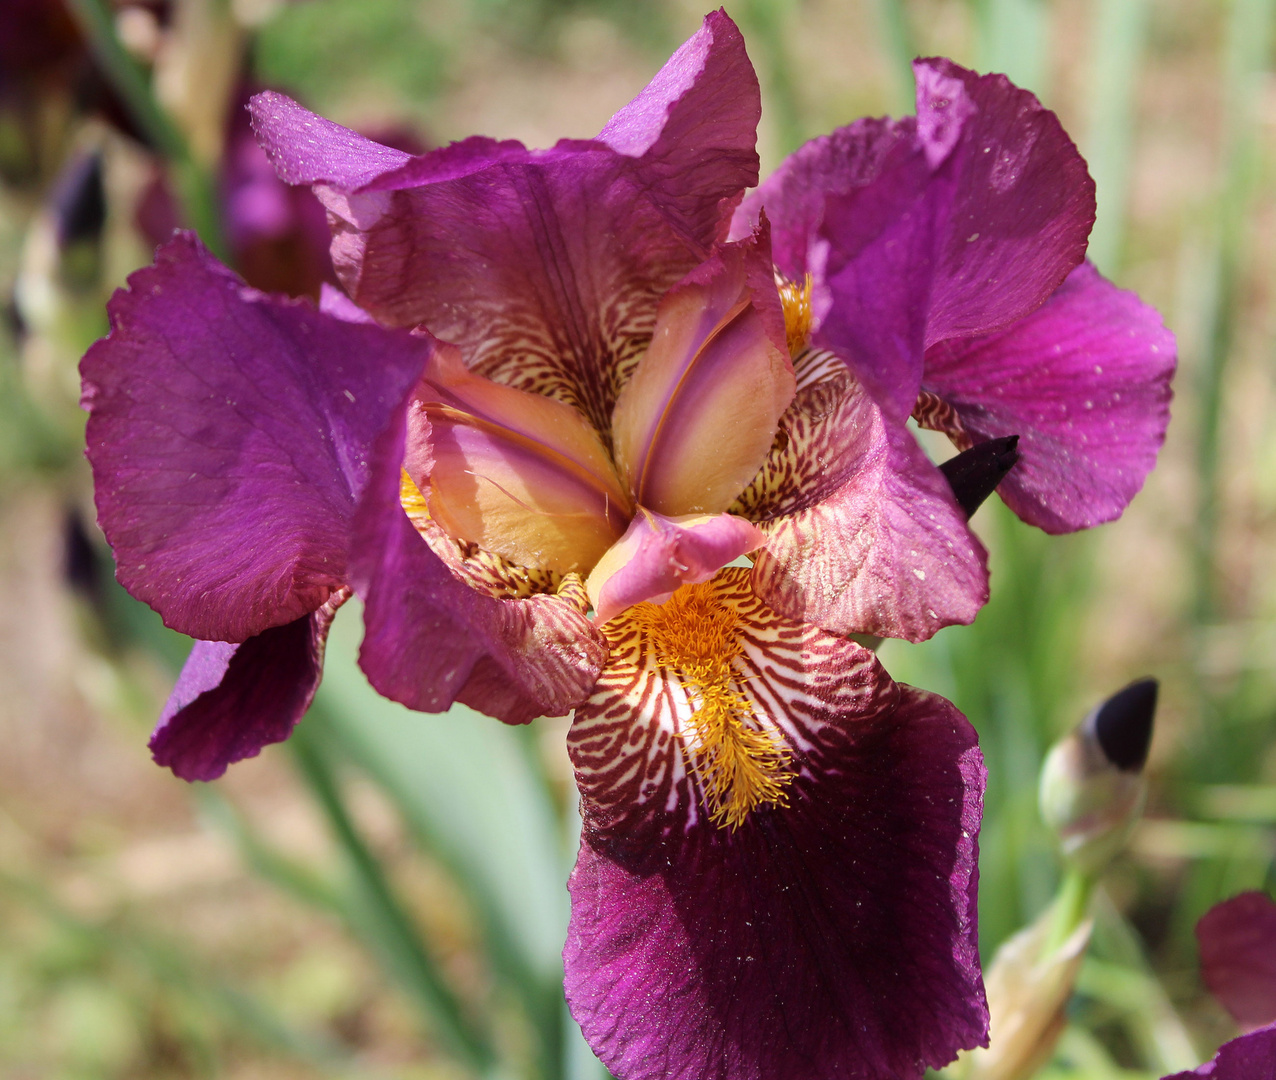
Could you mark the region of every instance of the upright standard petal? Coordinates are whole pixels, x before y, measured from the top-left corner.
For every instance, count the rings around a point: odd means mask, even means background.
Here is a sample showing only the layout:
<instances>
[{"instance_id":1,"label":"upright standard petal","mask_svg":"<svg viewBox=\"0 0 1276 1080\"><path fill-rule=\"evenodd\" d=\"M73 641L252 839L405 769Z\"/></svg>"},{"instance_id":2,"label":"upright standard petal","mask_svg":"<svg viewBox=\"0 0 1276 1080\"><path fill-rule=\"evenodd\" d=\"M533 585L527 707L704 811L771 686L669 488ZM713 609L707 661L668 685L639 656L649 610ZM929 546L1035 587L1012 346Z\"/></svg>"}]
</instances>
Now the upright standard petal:
<instances>
[{"instance_id":1,"label":"upright standard petal","mask_svg":"<svg viewBox=\"0 0 1276 1080\"><path fill-rule=\"evenodd\" d=\"M761 115L760 89L737 25L721 9L706 16L700 30L680 47L646 88L610 120L597 138L621 153L641 159L643 171L651 178L653 194L667 214L704 247L725 238L731 213L746 188L756 184L759 162L755 147L757 125Z\"/></svg>"},{"instance_id":2,"label":"upright standard petal","mask_svg":"<svg viewBox=\"0 0 1276 1080\"><path fill-rule=\"evenodd\" d=\"M704 779L706 687L697 659L668 655L670 628L623 616L608 627L613 653L593 698L578 710L568 741L581 785L584 828L580 858L571 879L572 915L565 955L568 1003L597 1054L622 1080L840 1080L918 1076L986 1038L986 1019L975 939L976 840L985 774L972 728L942 699L893 684L866 649L778 616L750 594L746 570L726 570L714 580L712 602L735 618L740 650L730 661L734 688L749 708L748 730L774 736L788 776L780 798L758 803L733 825L715 822Z\"/></svg>"},{"instance_id":3,"label":"upright standard petal","mask_svg":"<svg viewBox=\"0 0 1276 1080\"><path fill-rule=\"evenodd\" d=\"M795 381L785 339L783 311L773 280L765 234L727 247L692 273L661 301L652 342L619 398L611 421L617 464L638 504L669 516L718 513L729 507L767 458L779 419L794 396Z\"/></svg>"},{"instance_id":4,"label":"upright standard petal","mask_svg":"<svg viewBox=\"0 0 1276 1080\"><path fill-rule=\"evenodd\" d=\"M231 763L257 755L265 745L286 740L309 706L319 685L328 631L337 608L350 593L343 588L315 612L286 625L273 627L239 644L196 640L149 743L155 760L186 781L210 781L222 775Z\"/></svg>"},{"instance_id":5,"label":"upright standard petal","mask_svg":"<svg viewBox=\"0 0 1276 1080\"><path fill-rule=\"evenodd\" d=\"M364 602L365 635L359 662L374 688L385 696L421 711L440 712L457 699L509 722L526 722L539 715L564 715L588 695L606 656L605 642L587 618L588 602L578 576L570 575L551 590L504 600L473 588L450 570L411 523L400 500L407 418L402 414L375 446L371 478L357 512L351 555L351 583Z\"/></svg>"},{"instance_id":6,"label":"upright standard petal","mask_svg":"<svg viewBox=\"0 0 1276 1080\"><path fill-rule=\"evenodd\" d=\"M1054 113L1044 108L1033 94L1015 86L1003 75L980 76L944 58L916 61L918 132L933 159L945 159L934 194L943 228L937 234L935 273L929 304L927 343L984 333L1005 327L1039 307L1083 259L1095 212L1095 188L1084 161ZM965 113L958 126L953 124L954 113Z\"/></svg>"},{"instance_id":7,"label":"upright standard petal","mask_svg":"<svg viewBox=\"0 0 1276 1080\"><path fill-rule=\"evenodd\" d=\"M399 167L412 158L407 153L375 142L349 129L316 115L282 93L266 91L253 97L249 106L254 131L281 179L292 185L319 183L344 191L356 191L384 173Z\"/></svg>"},{"instance_id":8,"label":"upright standard petal","mask_svg":"<svg viewBox=\"0 0 1276 1080\"><path fill-rule=\"evenodd\" d=\"M172 628L205 640L239 642L310 614L345 584L351 520L357 498L366 480L369 448L424 369L431 345L405 334L346 323L314 311L308 304L272 298L248 289L188 234L161 248L155 265L137 272L109 304L112 332L88 351L81 366L88 419L87 452L94 474L99 521L116 554L120 582L134 595L154 607Z\"/></svg>"},{"instance_id":9,"label":"upright standard petal","mask_svg":"<svg viewBox=\"0 0 1276 1080\"><path fill-rule=\"evenodd\" d=\"M1152 468L1169 420L1170 382L1176 366L1175 340L1154 310L1104 279L1090 263L1079 266L1043 307L1003 332L937 344L927 351L921 398L913 412L923 426L947 431L959 447L1017 433L1020 462L998 488L1004 500L1024 520L1054 534L1097 525L1120 516Z\"/></svg>"},{"instance_id":10,"label":"upright standard petal","mask_svg":"<svg viewBox=\"0 0 1276 1080\"><path fill-rule=\"evenodd\" d=\"M1276 1023L1276 903L1264 893L1254 891L1241 894L1213 907L1197 922L1196 935L1200 950L1202 976L1205 984L1238 1024L1247 1029Z\"/></svg>"},{"instance_id":11,"label":"upright standard petal","mask_svg":"<svg viewBox=\"0 0 1276 1080\"><path fill-rule=\"evenodd\" d=\"M552 150L531 152L518 144L473 140L414 158L369 180L363 169L376 157L361 144L358 168L349 164L351 139L343 142L330 167L314 159L307 133L276 98L256 100L257 128L267 150L294 181L314 182L337 222L332 254L339 275L355 301L389 325L426 325L435 335L462 347L469 365L499 381L555 396L579 407L603 431L618 393L651 333L657 301L669 288L710 253L742 191L757 182L757 157L753 150L759 103L756 80L731 20L713 15L668 76L608 135L622 151L603 141L564 141ZM341 186L357 174L359 187Z\"/></svg>"},{"instance_id":12,"label":"upright standard petal","mask_svg":"<svg viewBox=\"0 0 1276 1080\"><path fill-rule=\"evenodd\" d=\"M777 266L794 281L809 271L816 276L817 342L840 352L879 399L904 414L912 408L922 373L922 349L941 340L985 333L1005 327L1039 307L1081 260L1094 214L1094 191L1083 161L1051 112L1002 76L978 76L945 60L917 61L917 119L862 121L799 148L743 205L732 230L737 235L764 210L774 223Z\"/></svg>"},{"instance_id":13,"label":"upright standard petal","mask_svg":"<svg viewBox=\"0 0 1276 1080\"><path fill-rule=\"evenodd\" d=\"M754 563L753 584L767 603L790 618L813 623L836 634L865 633L917 641L929 637L946 625L970 623L989 596L986 553L969 528L943 474L926 457L907 430L887 421L879 407L844 367L826 364L818 351L800 356L796 369L801 389L781 422L780 435L764 467L731 510L759 524L769 537Z\"/></svg>"}]
</instances>

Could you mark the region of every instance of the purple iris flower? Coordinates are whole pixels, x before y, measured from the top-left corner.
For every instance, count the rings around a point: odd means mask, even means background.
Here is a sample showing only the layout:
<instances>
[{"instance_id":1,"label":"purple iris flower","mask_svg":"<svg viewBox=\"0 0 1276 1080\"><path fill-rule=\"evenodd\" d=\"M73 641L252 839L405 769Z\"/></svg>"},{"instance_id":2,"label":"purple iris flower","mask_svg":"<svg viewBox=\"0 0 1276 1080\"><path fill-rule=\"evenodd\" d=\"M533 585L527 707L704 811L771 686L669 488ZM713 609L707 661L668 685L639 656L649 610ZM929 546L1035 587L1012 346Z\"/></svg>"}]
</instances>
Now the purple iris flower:
<instances>
[{"instance_id":1,"label":"purple iris flower","mask_svg":"<svg viewBox=\"0 0 1276 1080\"><path fill-rule=\"evenodd\" d=\"M584 823L565 958L568 1000L593 1048L621 1080L914 1077L986 1039L987 1017L975 942L976 843L985 773L972 727L944 699L895 683L853 633L920 639L973 617L988 595L985 555L946 483L902 425L915 400L938 387L996 384L1013 365L1019 430L1092 461L1141 481L1163 433L1172 342L1152 312L1079 269L1092 210L1089 180L1070 142L1037 135L1055 121L1020 90L934 61L921 66L923 120L900 122L870 162L845 154L800 177L827 142L804 149L756 196L759 87L736 26L718 11L594 140L563 140L547 151L477 137L416 157L367 140L271 93L251 103L258 137L285 181L311 186L330 213L333 265L346 292L326 291L319 310L248 289L187 236L176 239L111 302L112 331L82 363L98 508L125 586L197 642L151 742L156 759L187 779L209 779L289 733L316 691L329 621L352 592L363 601L362 670L384 696L428 712L462 701L510 723L568 713ZM1098 521L1111 494L1092 467L1072 481ZM966 267L948 257L953 227L987 236ZM1059 173L1076 189L1057 215L1038 188ZM1018 162L990 177L976 156L985 144ZM953 396L972 441L998 434ZM920 382L936 346L957 377ZM953 85L942 109L932 98L937 71ZM1073 271L1093 303L1071 297ZM1048 401L1028 406L1037 379ZM1093 368L1124 372L1111 386Z\"/></svg>"},{"instance_id":2,"label":"purple iris flower","mask_svg":"<svg viewBox=\"0 0 1276 1080\"><path fill-rule=\"evenodd\" d=\"M1196 928L1204 982L1245 1033L1223 1045L1213 1059L1192 1071L1177 1074L1164 1080L1192 1080L1197 1077L1211 1077L1215 1080L1255 1080L1276 1076L1276 902L1262 892L1246 892L1215 906L1200 919Z\"/></svg>"}]
</instances>

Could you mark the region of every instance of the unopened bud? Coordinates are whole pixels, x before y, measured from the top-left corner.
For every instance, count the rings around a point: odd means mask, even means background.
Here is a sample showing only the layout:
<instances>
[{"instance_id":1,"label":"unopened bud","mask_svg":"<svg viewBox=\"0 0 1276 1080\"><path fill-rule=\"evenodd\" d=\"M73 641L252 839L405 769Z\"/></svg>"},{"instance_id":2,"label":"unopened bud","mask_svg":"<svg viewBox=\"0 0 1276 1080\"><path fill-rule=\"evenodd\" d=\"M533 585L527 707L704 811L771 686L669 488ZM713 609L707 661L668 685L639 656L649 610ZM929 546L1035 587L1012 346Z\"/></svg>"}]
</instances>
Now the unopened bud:
<instances>
[{"instance_id":1,"label":"unopened bud","mask_svg":"<svg viewBox=\"0 0 1276 1080\"><path fill-rule=\"evenodd\" d=\"M979 443L939 465L959 504L969 518L992 493L1020 458L1016 449L1019 435L1012 435Z\"/></svg>"},{"instance_id":2,"label":"unopened bud","mask_svg":"<svg viewBox=\"0 0 1276 1080\"><path fill-rule=\"evenodd\" d=\"M1087 874L1097 874L1124 845L1143 808L1147 787L1142 772L1150 743L1158 688L1155 679L1142 679L1118 692L1089 714L1079 726L1050 750L1042 769L1039 792L1042 817L1058 836L1064 857L1070 865Z\"/></svg>"},{"instance_id":3,"label":"unopened bud","mask_svg":"<svg viewBox=\"0 0 1276 1080\"><path fill-rule=\"evenodd\" d=\"M50 207L59 246L64 249L76 243L97 243L104 228L107 212L101 154L92 151L71 162L61 173L50 198Z\"/></svg>"}]
</instances>

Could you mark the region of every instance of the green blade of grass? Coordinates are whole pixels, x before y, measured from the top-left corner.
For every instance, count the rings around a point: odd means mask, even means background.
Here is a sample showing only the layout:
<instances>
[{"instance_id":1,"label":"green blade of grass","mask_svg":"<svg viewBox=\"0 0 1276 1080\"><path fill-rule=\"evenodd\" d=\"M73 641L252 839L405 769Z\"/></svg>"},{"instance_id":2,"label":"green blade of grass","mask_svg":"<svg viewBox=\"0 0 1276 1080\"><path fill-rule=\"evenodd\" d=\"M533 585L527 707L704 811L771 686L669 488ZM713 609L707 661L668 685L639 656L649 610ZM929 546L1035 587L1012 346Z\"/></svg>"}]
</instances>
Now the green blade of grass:
<instances>
[{"instance_id":1,"label":"green blade of grass","mask_svg":"<svg viewBox=\"0 0 1276 1080\"><path fill-rule=\"evenodd\" d=\"M312 714L289 742L301 771L324 814L366 900L366 915L358 922L368 938L380 949L387 970L392 971L428 1014L434 1030L441 1035L453 1052L481 1076L491 1076L497 1057L486 1035L474 1026L429 953L385 875L384 870L367 845L346 806L320 730L319 718Z\"/></svg>"},{"instance_id":2,"label":"green blade of grass","mask_svg":"<svg viewBox=\"0 0 1276 1080\"><path fill-rule=\"evenodd\" d=\"M68 911L41 882L0 870L0 887L61 929L77 936L102 952L133 961L162 984L194 997L271 1053L287 1055L320 1070L326 1076L353 1078L366 1072L353 1066L346 1051L321 1033L297 1030L282 1019L263 1001L203 970L196 961L165 941L116 921L90 921Z\"/></svg>"},{"instance_id":3,"label":"green blade of grass","mask_svg":"<svg viewBox=\"0 0 1276 1080\"><path fill-rule=\"evenodd\" d=\"M895 77L896 88L893 95L896 113L902 115L912 112L914 107L914 77L911 63L918 55L918 48L903 0L877 0L878 23L883 50L889 58Z\"/></svg>"},{"instance_id":4,"label":"green blade of grass","mask_svg":"<svg viewBox=\"0 0 1276 1080\"><path fill-rule=\"evenodd\" d=\"M1233 0L1228 21L1224 67L1226 156L1217 212L1215 252L1210 273L1200 288L1207 301L1203 350L1199 365L1197 389L1199 404L1197 467L1201 495L1196 519L1194 616L1199 624L1215 619L1219 604L1215 572L1219 509L1220 455L1223 395L1227 370L1235 342L1235 329L1239 312L1240 278L1250 236L1250 214L1257 186L1260 161L1258 106L1270 58L1275 1L1271 0Z\"/></svg>"},{"instance_id":5,"label":"green blade of grass","mask_svg":"<svg viewBox=\"0 0 1276 1080\"><path fill-rule=\"evenodd\" d=\"M356 662L359 621L351 612L335 622L327 653L324 682L317 699L342 755L367 773L393 802L423 848L446 868L464 893L478 922L488 960L517 994L540 1039L542 1070L550 1077L562 1074L563 1039L561 950L567 927L566 878L569 862L556 809L537 759L539 728L515 729L458 705L445 715L423 715L380 697L368 684Z\"/></svg>"},{"instance_id":6,"label":"green blade of grass","mask_svg":"<svg viewBox=\"0 0 1276 1080\"><path fill-rule=\"evenodd\" d=\"M978 31L978 65L981 70L1005 74L1019 86L1042 96L1047 69L1047 27L1048 5L1044 0L971 0Z\"/></svg>"},{"instance_id":7,"label":"green blade of grass","mask_svg":"<svg viewBox=\"0 0 1276 1080\"><path fill-rule=\"evenodd\" d=\"M1083 150L1096 185L1098 206L1096 222L1090 237L1088 257L1108 275L1117 271L1124 238L1133 138L1136 89L1144 50L1150 11L1148 0L1098 0L1092 23L1088 114Z\"/></svg>"},{"instance_id":8,"label":"green blade of grass","mask_svg":"<svg viewBox=\"0 0 1276 1080\"><path fill-rule=\"evenodd\" d=\"M152 146L171 166L186 218L209 249L222 260L229 258L222 227L216 180L193 160L185 137L155 98L148 77L136 60L127 52L116 33L113 10L105 0L68 0L68 5L80 26L97 63Z\"/></svg>"}]
</instances>

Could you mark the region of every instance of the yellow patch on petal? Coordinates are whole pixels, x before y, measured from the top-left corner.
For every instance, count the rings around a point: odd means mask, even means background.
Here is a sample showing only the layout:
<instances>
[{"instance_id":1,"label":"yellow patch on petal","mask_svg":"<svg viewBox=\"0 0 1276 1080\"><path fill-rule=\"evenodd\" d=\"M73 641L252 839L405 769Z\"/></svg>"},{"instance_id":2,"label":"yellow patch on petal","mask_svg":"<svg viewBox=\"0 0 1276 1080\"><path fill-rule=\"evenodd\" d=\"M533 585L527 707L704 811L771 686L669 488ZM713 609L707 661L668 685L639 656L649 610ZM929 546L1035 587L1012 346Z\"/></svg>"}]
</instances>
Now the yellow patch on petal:
<instances>
[{"instance_id":1,"label":"yellow patch on petal","mask_svg":"<svg viewBox=\"0 0 1276 1080\"><path fill-rule=\"evenodd\" d=\"M812 297L813 279L811 274L807 272L801 285L794 282L784 281L778 286L785 320L786 338L791 357L796 359L805 347L811 331L813 318L812 309Z\"/></svg>"},{"instance_id":2,"label":"yellow patch on petal","mask_svg":"<svg viewBox=\"0 0 1276 1080\"><path fill-rule=\"evenodd\" d=\"M449 536L431 516L426 497L404 468L401 472L400 503L411 524L456 578L483 595L498 599L524 599L538 594L565 595L585 613L590 604L578 574L561 574L555 571L520 566L474 543Z\"/></svg>"},{"instance_id":3,"label":"yellow patch on petal","mask_svg":"<svg viewBox=\"0 0 1276 1080\"><path fill-rule=\"evenodd\" d=\"M420 530L430 519L427 500L405 469L401 469L400 498L400 503L411 522Z\"/></svg>"},{"instance_id":4,"label":"yellow patch on petal","mask_svg":"<svg viewBox=\"0 0 1276 1080\"><path fill-rule=\"evenodd\" d=\"M683 586L663 605L644 603L633 606L627 616L644 632L660 663L676 672L694 708L682 734L687 761L700 782L710 820L720 827L737 828L758 805L786 803L785 788L793 776L787 769L791 756L786 746L771 732L752 727L753 711L747 698L736 688L737 676L732 663L743 654L738 613L718 599L711 583Z\"/></svg>"}]
</instances>

